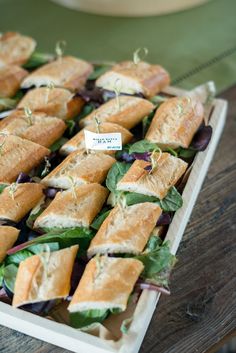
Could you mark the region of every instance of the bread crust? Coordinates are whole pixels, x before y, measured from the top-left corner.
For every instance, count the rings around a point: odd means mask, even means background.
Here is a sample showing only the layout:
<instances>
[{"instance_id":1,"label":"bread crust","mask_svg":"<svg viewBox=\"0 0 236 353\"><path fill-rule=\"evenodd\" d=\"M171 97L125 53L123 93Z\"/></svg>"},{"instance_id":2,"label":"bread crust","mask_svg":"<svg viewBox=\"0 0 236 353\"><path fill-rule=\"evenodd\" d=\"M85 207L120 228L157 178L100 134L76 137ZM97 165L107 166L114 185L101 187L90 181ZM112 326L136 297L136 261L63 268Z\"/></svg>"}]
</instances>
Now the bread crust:
<instances>
[{"instance_id":1,"label":"bread crust","mask_svg":"<svg viewBox=\"0 0 236 353\"><path fill-rule=\"evenodd\" d=\"M81 111L82 107L84 104L83 100L79 97L74 97L72 93L68 90L63 88L53 88L41 87L30 90L23 98L18 105L16 109L23 109L27 107L31 109L31 111L36 112L43 112L48 115L57 117L63 120L71 119L72 118Z\"/></svg>"},{"instance_id":2,"label":"bread crust","mask_svg":"<svg viewBox=\"0 0 236 353\"><path fill-rule=\"evenodd\" d=\"M168 73L164 68L159 65L152 65L148 63L141 61L136 64L131 61L124 61L116 65L109 71L99 77L96 81L96 85L105 89L112 89L117 81L121 82L121 92L126 93L142 93L145 97L150 98L161 91L165 87L170 84L170 77Z\"/></svg>"},{"instance_id":3,"label":"bread crust","mask_svg":"<svg viewBox=\"0 0 236 353\"><path fill-rule=\"evenodd\" d=\"M49 147L57 140L62 136L67 127L63 120L59 119L55 117L48 116L44 113L39 113L34 112L31 117L27 117L24 111L15 111L6 118L0 121L0 131L17 136L18 136L36 143L45 147Z\"/></svg>"},{"instance_id":4,"label":"bread crust","mask_svg":"<svg viewBox=\"0 0 236 353\"><path fill-rule=\"evenodd\" d=\"M150 141L157 143L161 147L167 147L176 148L180 147L188 148L195 133L203 121L204 115L204 109L201 103L188 97L175 97L169 99L160 106L157 110L152 121L145 138Z\"/></svg>"},{"instance_id":5,"label":"bread crust","mask_svg":"<svg viewBox=\"0 0 236 353\"><path fill-rule=\"evenodd\" d=\"M106 309L119 308L123 311L126 310L128 299L138 278L144 267L141 261L130 258L113 258L105 256L92 258L87 265L74 295L68 309L70 312L74 312L92 309Z\"/></svg>"},{"instance_id":6,"label":"bread crust","mask_svg":"<svg viewBox=\"0 0 236 353\"><path fill-rule=\"evenodd\" d=\"M36 45L35 40L30 37L24 36L16 32L5 32L0 38L0 66L3 66L9 64L22 65L26 63L35 49Z\"/></svg>"},{"instance_id":7,"label":"bread crust","mask_svg":"<svg viewBox=\"0 0 236 353\"><path fill-rule=\"evenodd\" d=\"M15 95L19 89L22 81L28 74L28 72L22 68L18 66L14 65L5 65L7 66L0 67L0 97L11 97Z\"/></svg>"},{"instance_id":8,"label":"bread crust","mask_svg":"<svg viewBox=\"0 0 236 353\"><path fill-rule=\"evenodd\" d=\"M116 161L113 157L103 153L93 154L87 154L84 150L83 152L79 151L79 152L76 151L67 156L65 160L60 164L50 173L42 180L42 183L47 186L51 186L66 189L84 184L95 183L102 183L105 179L108 172L111 167Z\"/></svg>"},{"instance_id":9,"label":"bread crust","mask_svg":"<svg viewBox=\"0 0 236 353\"><path fill-rule=\"evenodd\" d=\"M84 129L83 129L77 133L73 138L68 141L61 147L60 152L63 155L67 155L71 153L71 152L84 150L86 146L85 145ZM105 122L99 125L99 133L121 133L122 137L122 145L129 143L133 136L133 134L128 131L128 130L117 124ZM97 133L97 130L96 125L92 124L91 124L86 127L86 130ZM103 150L102 152L108 154L113 154L116 152L114 151Z\"/></svg>"},{"instance_id":10,"label":"bread crust","mask_svg":"<svg viewBox=\"0 0 236 353\"><path fill-rule=\"evenodd\" d=\"M156 197L162 199L166 196L170 187L175 185L180 178L184 173L187 168L188 164L181 159L173 156L168 153L162 153L157 166L152 173L144 169L145 167L150 166L150 163L142 160L136 160L132 165L128 171L121 180L117 183L117 190L136 192L142 194Z\"/></svg>"},{"instance_id":11,"label":"bread crust","mask_svg":"<svg viewBox=\"0 0 236 353\"><path fill-rule=\"evenodd\" d=\"M13 246L17 239L20 231L17 229L13 227L9 226L0 226L0 264L4 259L8 250Z\"/></svg>"},{"instance_id":12,"label":"bread crust","mask_svg":"<svg viewBox=\"0 0 236 353\"><path fill-rule=\"evenodd\" d=\"M90 124L94 123L94 119L97 118L101 122L108 122L117 124L129 130L139 123L147 115L149 115L154 108L154 105L149 101L145 99L140 98L131 96L119 96L118 100L115 98L110 100L91 113L80 121L80 126L85 127Z\"/></svg>"},{"instance_id":13,"label":"bread crust","mask_svg":"<svg viewBox=\"0 0 236 353\"><path fill-rule=\"evenodd\" d=\"M55 198L50 204L36 220L33 228L46 228L55 227L59 228L80 227L89 227L95 217L101 209L108 195L108 190L99 184L92 184L82 185L69 190L57 193Z\"/></svg>"},{"instance_id":14,"label":"bread crust","mask_svg":"<svg viewBox=\"0 0 236 353\"><path fill-rule=\"evenodd\" d=\"M13 307L18 307L25 304L51 300L58 298L64 298L69 295L71 276L74 262L78 249L78 245L74 245L74 246L50 253L51 252L46 252L32 256L21 262L18 271L15 284L13 302Z\"/></svg>"},{"instance_id":15,"label":"bread crust","mask_svg":"<svg viewBox=\"0 0 236 353\"><path fill-rule=\"evenodd\" d=\"M65 56L47 64L39 68L32 73L22 82L21 87L23 88L46 86L49 84L54 84L55 87L63 87L68 89L72 91L80 90L84 88L86 81L93 70L93 66L89 63L83 60L70 56Z\"/></svg>"},{"instance_id":16,"label":"bread crust","mask_svg":"<svg viewBox=\"0 0 236 353\"><path fill-rule=\"evenodd\" d=\"M88 251L88 256L91 256L95 254L116 253L127 253L138 254L143 251L150 236L162 212L161 208L157 205L146 201L145 203L137 204L123 208L116 206L104 221L90 244Z\"/></svg>"},{"instance_id":17,"label":"bread crust","mask_svg":"<svg viewBox=\"0 0 236 353\"><path fill-rule=\"evenodd\" d=\"M4 135L0 135L0 144L1 148L0 161L0 182L11 182L15 181L20 172L28 173L35 167L39 164L44 157L50 154L50 150L42 146L30 141L21 138L17 136L2 134Z\"/></svg>"},{"instance_id":18,"label":"bread crust","mask_svg":"<svg viewBox=\"0 0 236 353\"><path fill-rule=\"evenodd\" d=\"M35 183L22 183L13 185L11 185L5 188L0 195L0 218L10 220L15 222L19 222L32 208L36 206L36 205L43 196L43 189L44 189L43 185Z\"/></svg>"}]
</instances>

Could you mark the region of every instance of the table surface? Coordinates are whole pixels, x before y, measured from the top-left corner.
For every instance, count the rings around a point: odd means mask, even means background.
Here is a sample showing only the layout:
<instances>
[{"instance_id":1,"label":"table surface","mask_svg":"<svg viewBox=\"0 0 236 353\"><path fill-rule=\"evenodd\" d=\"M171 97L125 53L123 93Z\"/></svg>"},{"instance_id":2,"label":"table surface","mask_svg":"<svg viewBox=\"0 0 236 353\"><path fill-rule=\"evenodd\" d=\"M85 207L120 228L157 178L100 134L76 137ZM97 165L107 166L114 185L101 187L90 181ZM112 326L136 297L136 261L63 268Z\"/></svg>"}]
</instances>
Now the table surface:
<instances>
[{"instance_id":1,"label":"table surface","mask_svg":"<svg viewBox=\"0 0 236 353\"><path fill-rule=\"evenodd\" d=\"M214 352L230 337L236 334L236 255L234 238L236 226L235 218L236 214L236 192L235 188L236 170L235 152L236 148L236 126L235 122L236 112L236 85L223 93L221 97L229 101L229 111L224 132L197 202L178 252L178 262L173 272L171 284L171 297L161 297L158 308L155 312L139 353L193 353ZM67 351L6 328L0 326L0 353L62 353Z\"/></svg>"}]
</instances>

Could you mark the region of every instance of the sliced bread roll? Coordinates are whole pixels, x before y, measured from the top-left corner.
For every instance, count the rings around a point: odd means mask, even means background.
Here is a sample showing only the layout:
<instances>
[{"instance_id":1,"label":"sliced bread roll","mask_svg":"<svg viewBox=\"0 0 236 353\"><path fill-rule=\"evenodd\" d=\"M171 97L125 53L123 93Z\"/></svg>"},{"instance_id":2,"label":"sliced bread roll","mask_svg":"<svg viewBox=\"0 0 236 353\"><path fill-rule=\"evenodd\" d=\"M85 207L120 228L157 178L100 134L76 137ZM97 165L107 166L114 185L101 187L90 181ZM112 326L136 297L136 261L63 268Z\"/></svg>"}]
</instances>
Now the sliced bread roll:
<instances>
[{"instance_id":1,"label":"sliced bread roll","mask_svg":"<svg viewBox=\"0 0 236 353\"><path fill-rule=\"evenodd\" d=\"M13 112L6 118L0 121L0 132L6 132L4 133L15 135L31 141L36 143L45 147L49 147L57 140L62 136L67 127L63 120L54 117L48 116L44 113L39 113L35 112L30 116L27 117L24 111L19 110Z\"/></svg>"},{"instance_id":2,"label":"sliced bread roll","mask_svg":"<svg viewBox=\"0 0 236 353\"><path fill-rule=\"evenodd\" d=\"M101 122L108 122L117 124L122 126L127 129L131 129L136 125L147 115L154 109L154 105L149 101L141 98L129 96L119 96L116 100L116 98L110 100L91 113L79 122L82 127L85 127L90 124L94 124L95 118Z\"/></svg>"},{"instance_id":3,"label":"sliced bread roll","mask_svg":"<svg viewBox=\"0 0 236 353\"><path fill-rule=\"evenodd\" d=\"M69 295L72 270L75 258L79 247L78 245L74 245L74 246L50 253L51 252L46 252L32 256L21 262L17 274L14 290L13 307L18 307L26 304L33 303L61 298L65 298Z\"/></svg>"},{"instance_id":4,"label":"sliced bread roll","mask_svg":"<svg viewBox=\"0 0 236 353\"><path fill-rule=\"evenodd\" d=\"M93 72L93 66L89 63L83 60L70 56L65 56L43 66L36 70L32 73L22 82L21 87L24 88L28 88L32 86L40 87L41 86L46 86L52 84L56 87L63 87L73 91L83 89L88 76Z\"/></svg>"},{"instance_id":5,"label":"sliced bread roll","mask_svg":"<svg viewBox=\"0 0 236 353\"><path fill-rule=\"evenodd\" d=\"M28 173L32 169L38 165L45 156L49 155L50 151L46 148L33 142L21 138L17 136L2 134L0 132L0 182L11 182L15 181L20 172Z\"/></svg>"},{"instance_id":6,"label":"sliced bread roll","mask_svg":"<svg viewBox=\"0 0 236 353\"><path fill-rule=\"evenodd\" d=\"M9 226L0 226L0 264L4 259L6 255L8 250L13 246L17 239L20 231L17 229L13 227Z\"/></svg>"},{"instance_id":7,"label":"sliced bread roll","mask_svg":"<svg viewBox=\"0 0 236 353\"><path fill-rule=\"evenodd\" d=\"M11 97L15 95L19 89L22 81L28 74L28 72L22 68L18 66L14 65L5 65L7 66L0 67L0 97Z\"/></svg>"},{"instance_id":8,"label":"sliced bread roll","mask_svg":"<svg viewBox=\"0 0 236 353\"><path fill-rule=\"evenodd\" d=\"M134 192L163 199L167 194L170 187L175 185L180 178L184 173L187 168L188 164L181 159L175 157L168 153L162 153L161 157L158 160L156 168L151 173L144 168L150 166L150 163L142 160L136 160L132 165L128 171L121 180L117 183L117 190Z\"/></svg>"},{"instance_id":9,"label":"sliced bread roll","mask_svg":"<svg viewBox=\"0 0 236 353\"><path fill-rule=\"evenodd\" d=\"M88 154L85 152L78 151L72 153L60 164L50 173L42 180L42 183L47 186L50 186L58 188L67 189L77 186L85 184L94 183L102 183L105 179L108 172L111 167L116 161L113 157L103 153L93 154Z\"/></svg>"},{"instance_id":10,"label":"sliced bread roll","mask_svg":"<svg viewBox=\"0 0 236 353\"><path fill-rule=\"evenodd\" d=\"M26 63L35 49L36 45L35 40L29 37L20 34L16 32L5 32L0 38L0 66L3 66L7 64L11 64L22 65Z\"/></svg>"},{"instance_id":11,"label":"sliced bread roll","mask_svg":"<svg viewBox=\"0 0 236 353\"><path fill-rule=\"evenodd\" d=\"M99 77L96 81L96 86L101 87L108 90L114 91L115 87L118 85L120 92L130 94L142 94L146 97L149 98L153 96L159 92L170 83L170 78L168 72L162 67L158 65L152 65L146 62L141 61L136 64L131 61L124 61L116 65L109 71Z\"/></svg>"},{"instance_id":12,"label":"sliced bread roll","mask_svg":"<svg viewBox=\"0 0 236 353\"><path fill-rule=\"evenodd\" d=\"M55 88L41 87L28 91L27 93L20 102L17 107L17 109L21 109L28 108L33 112L43 112L51 116L55 116L60 119L65 120L70 119L74 117L80 112L82 107L84 103L80 97L74 97L73 93L66 89L62 88Z\"/></svg>"},{"instance_id":13,"label":"sliced bread roll","mask_svg":"<svg viewBox=\"0 0 236 353\"><path fill-rule=\"evenodd\" d=\"M95 236L91 242L88 251L88 255L91 256L95 254L116 253L127 253L138 254L142 252L162 212L161 208L157 204L146 202L122 208L120 206L116 206L110 213L103 223Z\"/></svg>"},{"instance_id":14,"label":"sliced bread roll","mask_svg":"<svg viewBox=\"0 0 236 353\"><path fill-rule=\"evenodd\" d=\"M123 311L126 309L128 300L136 282L144 267L141 261L129 258L114 258L103 256L91 259L87 265L74 295L68 309L71 313L81 311L96 309L112 309L117 308Z\"/></svg>"},{"instance_id":15,"label":"sliced bread roll","mask_svg":"<svg viewBox=\"0 0 236 353\"><path fill-rule=\"evenodd\" d=\"M67 142L61 147L60 152L63 155L67 155L71 153L71 152L84 150L86 146L85 145L84 129L81 130L81 131L77 133L74 137ZM121 133L122 139L122 145L126 144L131 140L133 136L128 130L117 124L105 122L99 125L99 133ZM97 133L97 130L96 125L92 124L86 127L86 130ZM114 151L105 151L105 150L101 152L103 152L108 154L112 154L116 152Z\"/></svg>"},{"instance_id":16,"label":"sliced bread roll","mask_svg":"<svg viewBox=\"0 0 236 353\"><path fill-rule=\"evenodd\" d=\"M160 106L157 110L152 121L145 138L150 141L156 143L161 147L165 148L167 147L176 148L180 147L188 148L195 133L203 121L204 115L204 109L201 103L192 99L189 97L176 97L169 99Z\"/></svg>"},{"instance_id":17,"label":"sliced bread roll","mask_svg":"<svg viewBox=\"0 0 236 353\"><path fill-rule=\"evenodd\" d=\"M83 185L62 192L58 192L55 198L50 204L36 220L33 228L50 228L57 227L55 228L89 227L95 217L101 209L108 195L108 190L99 184L89 184Z\"/></svg>"},{"instance_id":18,"label":"sliced bread roll","mask_svg":"<svg viewBox=\"0 0 236 353\"><path fill-rule=\"evenodd\" d=\"M17 184L15 183L8 186L4 189L0 195L0 219L7 219L15 222L19 222L32 208L36 206L36 205L43 196L43 185L35 183L23 183Z\"/></svg>"}]
</instances>

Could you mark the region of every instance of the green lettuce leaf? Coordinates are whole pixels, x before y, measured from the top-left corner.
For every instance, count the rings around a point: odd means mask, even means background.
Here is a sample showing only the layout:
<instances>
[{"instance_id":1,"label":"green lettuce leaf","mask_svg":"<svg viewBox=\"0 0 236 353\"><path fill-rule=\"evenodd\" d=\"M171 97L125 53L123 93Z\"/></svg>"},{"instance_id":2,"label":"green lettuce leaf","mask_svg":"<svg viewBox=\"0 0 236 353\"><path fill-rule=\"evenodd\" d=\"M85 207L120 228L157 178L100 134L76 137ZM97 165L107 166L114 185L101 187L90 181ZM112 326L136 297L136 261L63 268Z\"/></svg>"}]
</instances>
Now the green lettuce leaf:
<instances>
[{"instance_id":1,"label":"green lettuce leaf","mask_svg":"<svg viewBox=\"0 0 236 353\"><path fill-rule=\"evenodd\" d=\"M159 147L158 146L158 145L149 141L144 139L137 142L130 146L129 151L130 155L132 153L140 153L151 152Z\"/></svg>"},{"instance_id":2,"label":"green lettuce leaf","mask_svg":"<svg viewBox=\"0 0 236 353\"><path fill-rule=\"evenodd\" d=\"M67 138L63 137L61 137L61 138L54 142L53 145L50 146L50 151L53 152L54 152L60 149L68 140Z\"/></svg>"},{"instance_id":3,"label":"green lettuce leaf","mask_svg":"<svg viewBox=\"0 0 236 353\"><path fill-rule=\"evenodd\" d=\"M75 128L76 122L73 120L72 119L65 121L65 122L67 126L67 127L70 137L73 133Z\"/></svg>"},{"instance_id":4,"label":"green lettuce leaf","mask_svg":"<svg viewBox=\"0 0 236 353\"><path fill-rule=\"evenodd\" d=\"M31 56L27 62L23 65L24 68L29 70L38 68L39 67L47 63L51 60L53 59L53 55L44 53L42 53L35 51Z\"/></svg>"},{"instance_id":5,"label":"green lettuce leaf","mask_svg":"<svg viewBox=\"0 0 236 353\"><path fill-rule=\"evenodd\" d=\"M90 226L92 228L96 230L98 230L103 222L107 217L111 211L110 208L108 211L107 208L104 208L98 215L94 220Z\"/></svg>"},{"instance_id":6,"label":"green lettuce leaf","mask_svg":"<svg viewBox=\"0 0 236 353\"><path fill-rule=\"evenodd\" d=\"M15 264L11 264L7 266L6 266L3 271L3 279L4 283L9 290L13 293L14 293L14 287L17 274L18 270L18 268Z\"/></svg>"},{"instance_id":7,"label":"green lettuce leaf","mask_svg":"<svg viewBox=\"0 0 236 353\"><path fill-rule=\"evenodd\" d=\"M7 184L1 183L0 186L0 195L2 193L5 188L9 186L9 184Z\"/></svg>"},{"instance_id":8,"label":"green lettuce leaf","mask_svg":"<svg viewBox=\"0 0 236 353\"><path fill-rule=\"evenodd\" d=\"M144 267L141 277L147 282L149 282L159 286L163 286L168 288L170 272L174 265L176 261L175 256L170 253L169 244L168 242L164 242L161 246L157 242L154 246L150 247L150 244L142 254L134 257L139 260L143 263Z\"/></svg>"},{"instance_id":9,"label":"green lettuce leaf","mask_svg":"<svg viewBox=\"0 0 236 353\"><path fill-rule=\"evenodd\" d=\"M21 261L23 261L27 258L33 255L34 254L30 251L25 249L25 250L20 251L15 253L16 254L9 255L6 257L5 262L6 265L14 264L18 266L19 265Z\"/></svg>"},{"instance_id":10,"label":"green lettuce leaf","mask_svg":"<svg viewBox=\"0 0 236 353\"><path fill-rule=\"evenodd\" d=\"M124 162L116 162L109 171L106 180L106 185L109 190L114 193L117 193L116 187L118 182L119 182L129 169L131 166L132 165Z\"/></svg>"},{"instance_id":11,"label":"green lettuce leaf","mask_svg":"<svg viewBox=\"0 0 236 353\"><path fill-rule=\"evenodd\" d=\"M167 194L164 199L160 200L159 203L162 210L166 212L175 211L182 207L183 203L183 200L181 195L174 186L170 188Z\"/></svg>"},{"instance_id":12,"label":"green lettuce leaf","mask_svg":"<svg viewBox=\"0 0 236 353\"><path fill-rule=\"evenodd\" d=\"M110 69L111 67L112 66L104 65L100 65L95 67L93 72L90 75L88 79L91 80L95 80Z\"/></svg>"},{"instance_id":13,"label":"green lettuce leaf","mask_svg":"<svg viewBox=\"0 0 236 353\"><path fill-rule=\"evenodd\" d=\"M4 272L4 268L5 266L3 262L1 265L0 263L0 289L2 287L3 277Z\"/></svg>"},{"instance_id":14,"label":"green lettuce leaf","mask_svg":"<svg viewBox=\"0 0 236 353\"><path fill-rule=\"evenodd\" d=\"M91 309L93 310L88 310L74 313L70 313L70 325L75 328L81 328L86 327L94 323L100 323L104 321L109 314L109 310L107 309L100 310L98 309Z\"/></svg>"}]
</instances>

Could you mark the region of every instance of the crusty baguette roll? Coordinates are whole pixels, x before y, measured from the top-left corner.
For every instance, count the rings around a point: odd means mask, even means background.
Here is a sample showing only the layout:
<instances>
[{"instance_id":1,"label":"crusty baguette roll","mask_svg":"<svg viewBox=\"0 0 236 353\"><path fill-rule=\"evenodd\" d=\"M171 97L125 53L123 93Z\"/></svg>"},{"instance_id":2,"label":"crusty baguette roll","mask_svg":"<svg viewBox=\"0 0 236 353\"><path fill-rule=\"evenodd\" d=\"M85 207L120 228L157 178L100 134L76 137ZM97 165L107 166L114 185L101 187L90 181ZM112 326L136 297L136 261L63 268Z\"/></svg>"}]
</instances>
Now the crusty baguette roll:
<instances>
[{"instance_id":1,"label":"crusty baguette roll","mask_svg":"<svg viewBox=\"0 0 236 353\"><path fill-rule=\"evenodd\" d=\"M21 81L27 76L28 72L22 68L18 66L14 65L5 65L7 66L0 67L0 97L11 97L15 95L19 89L20 87Z\"/></svg>"},{"instance_id":2,"label":"crusty baguette roll","mask_svg":"<svg viewBox=\"0 0 236 353\"><path fill-rule=\"evenodd\" d=\"M73 138L68 141L61 147L60 152L63 155L67 155L75 151L83 150L86 148L85 144L84 129L80 131L79 131ZM128 130L117 124L105 122L99 125L99 133L121 133L122 139L122 145L128 144L127 143L131 140L133 136ZM85 127L85 129L92 132L97 132L97 129L95 124L91 124ZM104 150L103 153L112 154L116 152L114 151L108 150Z\"/></svg>"},{"instance_id":3,"label":"crusty baguette roll","mask_svg":"<svg viewBox=\"0 0 236 353\"><path fill-rule=\"evenodd\" d=\"M96 81L96 86L101 87L108 90L114 91L114 88L118 85L120 92L124 93L133 94L142 93L145 97L149 98L153 96L159 92L170 83L170 78L168 72L162 67L158 65L152 65L146 62L141 61L136 64L131 61L124 61L116 65L109 71L100 76Z\"/></svg>"},{"instance_id":4,"label":"crusty baguette roll","mask_svg":"<svg viewBox=\"0 0 236 353\"><path fill-rule=\"evenodd\" d=\"M24 88L28 88L34 86L38 87L42 86L46 86L52 84L56 87L63 87L73 91L83 89L86 81L93 70L93 66L89 63L83 60L70 56L65 56L47 64L39 68L32 73L22 82L21 87Z\"/></svg>"},{"instance_id":5,"label":"crusty baguette roll","mask_svg":"<svg viewBox=\"0 0 236 353\"><path fill-rule=\"evenodd\" d=\"M36 220L33 227L39 229L56 227L57 228L88 227L89 227L95 217L101 209L108 195L108 190L99 184L93 183L95 184L88 184L77 187L61 192L57 193L55 198L50 204Z\"/></svg>"},{"instance_id":6,"label":"crusty baguette roll","mask_svg":"<svg viewBox=\"0 0 236 353\"><path fill-rule=\"evenodd\" d=\"M19 222L32 208L36 206L36 205L43 196L43 185L36 183L21 183L19 184L15 183L8 186L4 189L0 195L0 219L7 219L15 222Z\"/></svg>"},{"instance_id":7,"label":"crusty baguette roll","mask_svg":"<svg viewBox=\"0 0 236 353\"><path fill-rule=\"evenodd\" d=\"M184 173L188 165L188 164L181 159L175 157L168 153L162 153L162 154L157 163L157 166L151 173L144 168L150 165L150 163L142 160L136 160L132 165L128 171L121 180L117 183L117 190L134 192L142 194L156 197L162 199L166 196L170 187L175 185L180 178Z\"/></svg>"},{"instance_id":8,"label":"crusty baguette roll","mask_svg":"<svg viewBox=\"0 0 236 353\"><path fill-rule=\"evenodd\" d=\"M105 256L92 258L87 265L74 295L68 309L71 312L75 312L96 309L110 309L117 308L123 311L126 309L129 297L133 290L135 284L144 267L141 261L130 258L113 258Z\"/></svg>"},{"instance_id":9,"label":"crusty baguette roll","mask_svg":"<svg viewBox=\"0 0 236 353\"><path fill-rule=\"evenodd\" d=\"M20 172L28 173L35 167L39 164L44 157L50 154L50 150L42 146L30 141L21 138L17 136L9 135L5 135L4 133L0 135L0 182L11 182L15 181Z\"/></svg>"},{"instance_id":10,"label":"crusty baguette roll","mask_svg":"<svg viewBox=\"0 0 236 353\"><path fill-rule=\"evenodd\" d=\"M0 132L15 135L26 139L36 143L45 147L49 147L57 140L62 136L67 127L64 121L55 117L48 116L44 113L34 112L31 116L27 116L23 110L17 110L12 113L6 118L0 121Z\"/></svg>"},{"instance_id":11,"label":"crusty baguette roll","mask_svg":"<svg viewBox=\"0 0 236 353\"><path fill-rule=\"evenodd\" d=\"M79 247L77 244L68 248L53 252L47 252L32 256L21 262L17 274L14 290L13 307L18 307L27 304L50 300L60 298L65 298L69 295L72 270L76 255ZM47 250L46 245L44 250Z\"/></svg>"},{"instance_id":12,"label":"crusty baguette roll","mask_svg":"<svg viewBox=\"0 0 236 353\"><path fill-rule=\"evenodd\" d=\"M93 154L88 154L85 152L78 151L72 153L60 164L42 180L42 183L47 186L51 186L57 188L68 189L72 187L84 184L95 183L102 183L105 179L108 172L111 167L116 161L113 157L103 153Z\"/></svg>"},{"instance_id":13,"label":"crusty baguette roll","mask_svg":"<svg viewBox=\"0 0 236 353\"><path fill-rule=\"evenodd\" d=\"M175 97L169 99L160 106L157 110L150 126L148 130L145 138L150 141L156 143L161 147L165 148L166 147L176 148L180 147L188 148L195 133L203 121L204 115L204 109L201 103L194 100L189 97Z\"/></svg>"},{"instance_id":14,"label":"crusty baguette roll","mask_svg":"<svg viewBox=\"0 0 236 353\"><path fill-rule=\"evenodd\" d=\"M95 254L116 253L127 253L138 254L142 252L162 212L161 208L157 204L146 202L122 208L119 206L115 207L104 221L90 244L88 251L88 256L91 256Z\"/></svg>"},{"instance_id":15,"label":"crusty baguette roll","mask_svg":"<svg viewBox=\"0 0 236 353\"><path fill-rule=\"evenodd\" d=\"M72 118L80 112L82 107L84 103L80 97L74 97L72 93L68 90L63 88L55 88L41 87L34 89L30 90L23 98L18 105L16 109L21 109L28 108L34 112L43 112L51 116L55 116L58 118L65 120Z\"/></svg>"},{"instance_id":16,"label":"crusty baguette roll","mask_svg":"<svg viewBox=\"0 0 236 353\"><path fill-rule=\"evenodd\" d=\"M0 264L4 259L8 250L13 246L17 239L20 231L17 229L13 227L9 226L0 226Z\"/></svg>"},{"instance_id":17,"label":"crusty baguette roll","mask_svg":"<svg viewBox=\"0 0 236 353\"><path fill-rule=\"evenodd\" d=\"M7 32L0 37L0 66L3 66L7 64L13 64L22 65L26 63L35 49L36 45L35 40L29 37L20 34L15 32Z\"/></svg>"},{"instance_id":18,"label":"crusty baguette roll","mask_svg":"<svg viewBox=\"0 0 236 353\"><path fill-rule=\"evenodd\" d=\"M101 122L106 122L115 123L122 126L127 129L131 129L136 125L147 115L149 115L154 108L154 105L149 101L141 98L129 96L119 96L119 99L114 98L102 105L80 121L80 126L85 127L90 124L94 123L95 117Z\"/></svg>"}]
</instances>

